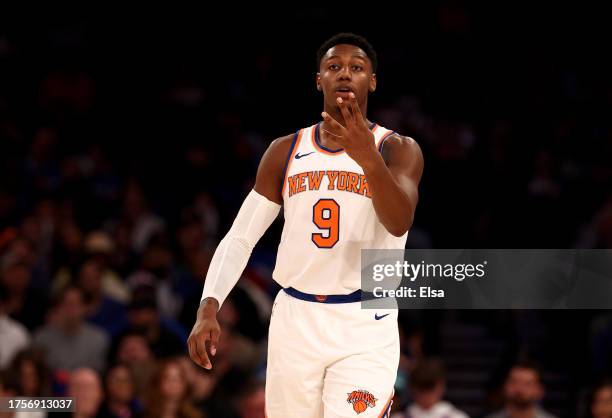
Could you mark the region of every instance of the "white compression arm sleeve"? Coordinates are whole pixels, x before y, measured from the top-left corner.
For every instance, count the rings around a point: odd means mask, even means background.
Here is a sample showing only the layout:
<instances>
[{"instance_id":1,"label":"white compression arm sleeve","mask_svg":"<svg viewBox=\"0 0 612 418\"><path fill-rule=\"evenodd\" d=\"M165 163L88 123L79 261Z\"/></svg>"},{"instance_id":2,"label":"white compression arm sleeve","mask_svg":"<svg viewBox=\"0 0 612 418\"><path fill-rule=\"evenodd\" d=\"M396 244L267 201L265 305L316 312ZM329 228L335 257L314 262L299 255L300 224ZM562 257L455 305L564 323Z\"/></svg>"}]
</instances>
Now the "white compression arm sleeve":
<instances>
[{"instance_id":1,"label":"white compression arm sleeve","mask_svg":"<svg viewBox=\"0 0 612 418\"><path fill-rule=\"evenodd\" d=\"M244 201L239 211L230 230L220 242L213 256L207 273L202 296L202 300L208 297L217 299L220 307L237 282L247 264L253 248L258 241L278 215L281 206L269 200L262 195L252 190Z\"/></svg>"}]
</instances>

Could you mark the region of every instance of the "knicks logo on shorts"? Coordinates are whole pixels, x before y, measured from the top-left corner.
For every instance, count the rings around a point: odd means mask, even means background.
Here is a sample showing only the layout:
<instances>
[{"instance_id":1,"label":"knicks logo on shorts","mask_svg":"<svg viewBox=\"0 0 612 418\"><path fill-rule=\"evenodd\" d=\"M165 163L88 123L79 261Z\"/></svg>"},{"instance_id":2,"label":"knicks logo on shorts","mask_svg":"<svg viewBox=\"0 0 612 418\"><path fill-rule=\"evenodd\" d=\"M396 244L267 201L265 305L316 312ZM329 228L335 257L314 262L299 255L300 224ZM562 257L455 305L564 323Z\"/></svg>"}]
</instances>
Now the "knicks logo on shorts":
<instances>
[{"instance_id":1,"label":"knicks logo on shorts","mask_svg":"<svg viewBox=\"0 0 612 418\"><path fill-rule=\"evenodd\" d=\"M377 399L373 395L367 391L363 390L356 390L348 394L347 402L352 404L354 411L359 414L365 411L369 407L373 408L376 404Z\"/></svg>"}]
</instances>

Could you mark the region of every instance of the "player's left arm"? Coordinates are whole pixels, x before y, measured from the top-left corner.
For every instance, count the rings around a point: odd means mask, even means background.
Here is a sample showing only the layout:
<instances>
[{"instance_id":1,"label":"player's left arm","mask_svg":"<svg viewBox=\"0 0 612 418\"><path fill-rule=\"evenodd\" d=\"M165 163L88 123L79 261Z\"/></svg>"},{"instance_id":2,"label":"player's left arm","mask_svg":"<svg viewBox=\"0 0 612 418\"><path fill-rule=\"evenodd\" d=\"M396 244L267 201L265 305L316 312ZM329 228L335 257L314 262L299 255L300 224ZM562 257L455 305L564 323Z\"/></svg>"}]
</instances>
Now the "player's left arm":
<instances>
[{"instance_id":1,"label":"player's left arm","mask_svg":"<svg viewBox=\"0 0 612 418\"><path fill-rule=\"evenodd\" d=\"M418 186L422 175L424 163L421 149L413 139L396 135L387 138L383 148L383 154L379 153L375 145L373 133L369 129L365 120L359 109L355 96L351 93L351 99L347 101L338 100L338 104L344 119L344 125L335 120L327 113L322 114L323 118L335 127L341 135L335 139L343 146L346 151L362 168L368 183L375 211L379 220L393 236L401 236L407 232L412 225L415 211L418 200Z\"/></svg>"},{"instance_id":2,"label":"player's left arm","mask_svg":"<svg viewBox=\"0 0 612 418\"><path fill-rule=\"evenodd\" d=\"M381 156L377 155L372 156L371 162L362 167L370 188L373 204L377 215L380 221L390 233L396 236L401 236L407 232L412 225L419 196L418 191L418 186L422 175L424 164L423 156L420 147L414 139L395 134L385 140Z\"/></svg>"}]
</instances>

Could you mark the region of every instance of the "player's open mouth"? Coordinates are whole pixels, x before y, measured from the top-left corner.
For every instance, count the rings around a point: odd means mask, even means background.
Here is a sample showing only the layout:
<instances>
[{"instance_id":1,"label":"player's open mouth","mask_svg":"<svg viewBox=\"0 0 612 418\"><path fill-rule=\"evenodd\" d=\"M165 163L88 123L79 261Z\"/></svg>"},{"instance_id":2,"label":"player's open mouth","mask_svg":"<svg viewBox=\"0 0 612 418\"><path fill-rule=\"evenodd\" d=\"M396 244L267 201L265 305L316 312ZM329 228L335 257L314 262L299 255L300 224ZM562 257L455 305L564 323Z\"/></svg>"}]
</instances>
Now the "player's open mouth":
<instances>
[{"instance_id":1,"label":"player's open mouth","mask_svg":"<svg viewBox=\"0 0 612 418\"><path fill-rule=\"evenodd\" d=\"M336 97L340 97L344 100L348 100L350 98L349 94L354 91L351 88L347 87L340 87L335 90L336 96Z\"/></svg>"}]
</instances>

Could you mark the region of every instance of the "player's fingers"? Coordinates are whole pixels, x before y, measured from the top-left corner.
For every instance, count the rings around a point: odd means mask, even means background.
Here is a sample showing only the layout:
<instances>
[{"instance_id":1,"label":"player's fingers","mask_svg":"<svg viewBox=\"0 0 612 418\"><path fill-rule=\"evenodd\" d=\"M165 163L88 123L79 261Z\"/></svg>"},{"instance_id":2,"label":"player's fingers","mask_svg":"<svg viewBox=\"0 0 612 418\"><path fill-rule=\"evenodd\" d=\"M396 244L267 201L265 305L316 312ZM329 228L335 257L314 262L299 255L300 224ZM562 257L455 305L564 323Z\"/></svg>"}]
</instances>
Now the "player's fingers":
<instances>
[{"instance_id":1,"label":"player's fingers","mask_svg":"<svg viewBox=\"0 0 612 418\"><path fill-rule=\"evenodd\" d=\"M189 357L195 362L197 362L195 358L194 359L194 354L192 350L192 347L191 338L188 338L187 343Z\"/></svg>"},{"instance_id":2,"label":"player's fingers","mask_svg":"<svg viewBox=\"0 0 612 418\"><path fill-rule=\"evenodd\" d=\"M202 363L201 363L203 367L207 369L211 369L212 365L206 352L206 337L200 337L195 340L196 351L201 360Z\"/></svg>"},{"instance_id":3,"label":"player's fingers","mask_svg":"<svg viewBox=\"0 0 612 418\"><path fill-rule=\"evenodd\" d=\"M349 104L352 115L354 120L356 124L365 126L365 121L361 112L355 95L353 92L349 92Z\"/></svg>"},{"instance_id":4,"label":"player's fingers","mask_svg":"<svg viewBox=\"0 0 612 418\"><path fill-rule=\"evenodd\" d=\"M346 130L346 128L329 114L325 112L322 112L321 115L325 121L331 124L331 126L335 128L344 133Z\"/></svg>"},{"instance_id":5,"label":"player's fingers","mask_svg":"<svg viewBox=\"0 0 612 418\"><path fill-rule=\"evenodd\" d=\"M335 128L336 132L340 132L340 135L335 134L328 131L324 128L321 128L329 134L333 135L335 140L343 147L347 145L345 139L348 135L348 131L343 125L338 122L328 114L326 112L322 112L322 116L329 124Z\"/></svg>"},{"instance_id":6,"label":"player's fingers","mask_svg":"<svg viewBox=\"0 0 612 418\"><path fill-rule=\"evenodd\" d=\"M212 356L215 356L216 354L218 342L219 341L220 331L218 328L214 328L211 330L210 341L210 352Z\"/></svg>"},{"instance_id":7,"label":"player's fingers","mask_svg":"<svg viewBox=\"0 0 612 418\"><path fill-rule=\"evenodd\" d=\"M191 336L188 340L188 349L190 357L196 364L202 367L204 367L205 366L200 357L195 346L195 339Z\"/></svg>"},{"instance_id":8,"label":"player's fingers","mask_svg":"<svg viewBox=\"0 0 612 418\"><path fill-rule=\"evenodd\" d=\"M349 130L354 121L352 116L348 108L348 103L345 101L340 97L338 97L337 100L341 113L344 119L346 128Z\"/></svg>"}]
</instances>

